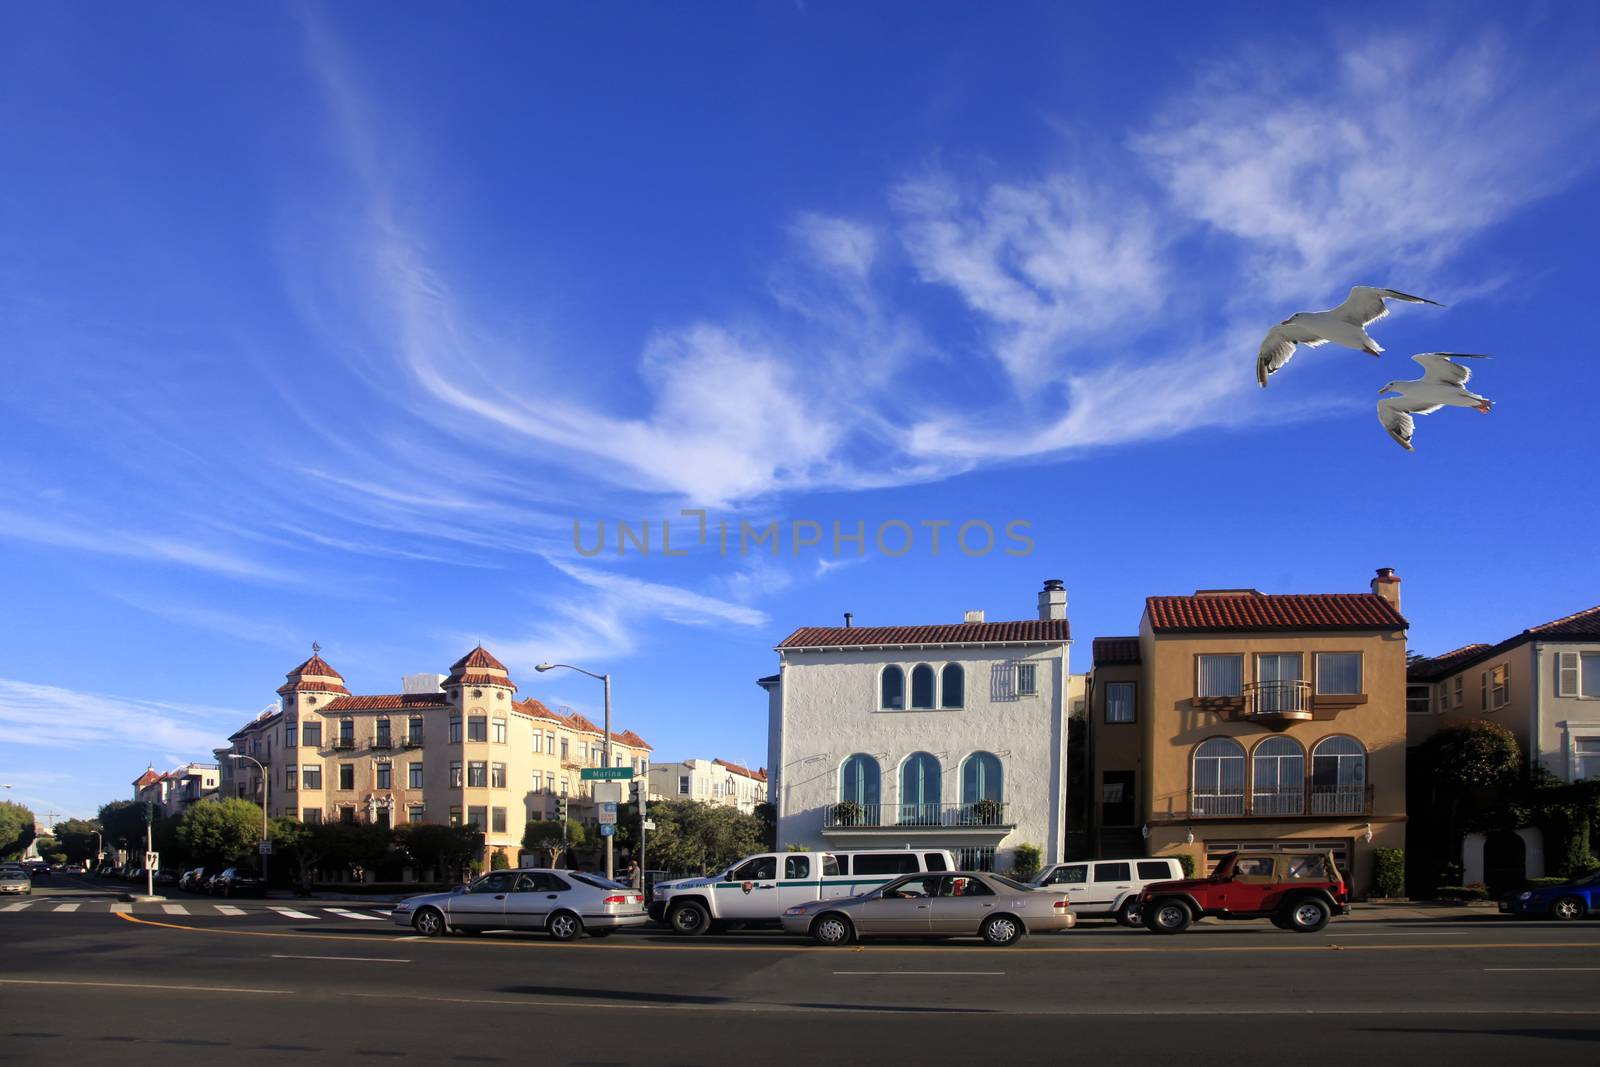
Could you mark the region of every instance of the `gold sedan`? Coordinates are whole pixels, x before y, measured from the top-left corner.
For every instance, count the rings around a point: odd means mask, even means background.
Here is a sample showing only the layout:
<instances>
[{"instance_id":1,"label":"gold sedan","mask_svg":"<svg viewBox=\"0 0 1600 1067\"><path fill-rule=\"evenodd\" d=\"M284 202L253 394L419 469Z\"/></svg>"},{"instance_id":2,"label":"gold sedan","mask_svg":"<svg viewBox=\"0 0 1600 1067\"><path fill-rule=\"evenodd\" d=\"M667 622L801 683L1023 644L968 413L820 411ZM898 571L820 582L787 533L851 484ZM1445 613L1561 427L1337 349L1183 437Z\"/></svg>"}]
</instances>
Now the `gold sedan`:
<instances>
[{"instance_id":1,"label":"gold sedan","mask_svg":"<svg viewBox=\"0 0 1600 1067\"><path fill-rule=\"evenodd\" d=\"M809 935L823 945L839 945L867 937L911 938L922 937L979 936L992 946L1007 946L1029 933L1061 931L1076 925L1067 897L1057 890L1030 886L989 872L946 872L908 875L856 897L812 902L787 909L781 918L786 932Z\"/></svg>"}]
</instances>

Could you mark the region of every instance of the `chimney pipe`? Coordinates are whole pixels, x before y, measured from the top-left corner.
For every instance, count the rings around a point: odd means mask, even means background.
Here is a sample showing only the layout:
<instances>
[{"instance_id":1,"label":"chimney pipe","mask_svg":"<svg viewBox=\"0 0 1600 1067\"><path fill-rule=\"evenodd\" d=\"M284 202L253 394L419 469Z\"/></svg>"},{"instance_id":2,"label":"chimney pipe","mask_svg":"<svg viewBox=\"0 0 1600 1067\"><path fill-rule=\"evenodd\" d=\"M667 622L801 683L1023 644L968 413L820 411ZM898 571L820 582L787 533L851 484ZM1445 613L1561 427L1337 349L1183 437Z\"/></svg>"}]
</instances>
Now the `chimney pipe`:
<instances>
[{"instance_id":1,"label":"chimney pipe","mask_svg":"<svg viewBox=\"0 0 1600 1067\"><path fill-rule=\"evenodd\" d=\"M1049 579L1044 582L1043 588L1038 595L1038 616L1040 620L1066 620L1067 596L1063 581L1059 579Z\"/></svg>"},{"instance_id":2,"label":"chimney pipe","mask_svg":"<svg viewBox=\"0 0 1600 1067\"><path fill-rule=\"evenodd\" d=\"M1389 601L1396 611L1400 611L1401 605L1401 578L1396 574L1394 569L1389 567L1377 568L1376 575L1370 584L1371 591Z\"/></svg>"},{"instance_id":3,"label":"chimney pipe","mask_svg":"<svg viewBox=\"0 0 1600 1067\"><path fill-rule=\"evenodd\" d=\"M844 612L844 620L845 628L852 628L853 613L851 612Z\"/></svg>"}]
</instances>

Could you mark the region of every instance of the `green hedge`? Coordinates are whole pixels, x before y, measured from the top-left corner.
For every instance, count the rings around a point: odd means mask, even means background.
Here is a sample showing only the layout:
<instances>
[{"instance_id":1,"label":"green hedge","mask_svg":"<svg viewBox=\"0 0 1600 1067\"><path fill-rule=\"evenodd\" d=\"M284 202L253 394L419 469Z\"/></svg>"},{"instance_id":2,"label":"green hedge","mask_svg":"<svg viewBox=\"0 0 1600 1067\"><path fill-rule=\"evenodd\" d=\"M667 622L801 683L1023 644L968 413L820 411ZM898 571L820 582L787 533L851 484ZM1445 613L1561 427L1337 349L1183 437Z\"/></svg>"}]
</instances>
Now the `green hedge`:
<instances>
[{"instance_id":1,"label":"green hedge","mask_svg":"<svg viewBox=\"0 0 1600 1067\"><path fill-rule=\"evenodd\" d=\"M1489 900L1489 891L1483 886L1442 886L1435 889L1436 897L1443 900Z\"/></svg>"},{"instance_id":2,"label":"green hedge","mask_svg":"<svg viewBox=\"0 0 1600 1067\"><path fill-rule=\"evenodd\" d=\"M1405 891L1405 863L1404 850L1399 848L1379 848L1374 850L1375 862L1375 888L1378 896L1389 898L1403 896Z\"/></svg>"},{"instance_id":3,"label":"green hedge","mask_svg":"<svg viewBox=\"0 0 1600 1067\"><path fill-rule=\"evenodd\" d=\"M1183 871L1184 878L1189 879L1195 877L1195 861L1192 855L1188 853L1179 853L1176 858L1177 858Z\"/></svg>"}]
</instances>

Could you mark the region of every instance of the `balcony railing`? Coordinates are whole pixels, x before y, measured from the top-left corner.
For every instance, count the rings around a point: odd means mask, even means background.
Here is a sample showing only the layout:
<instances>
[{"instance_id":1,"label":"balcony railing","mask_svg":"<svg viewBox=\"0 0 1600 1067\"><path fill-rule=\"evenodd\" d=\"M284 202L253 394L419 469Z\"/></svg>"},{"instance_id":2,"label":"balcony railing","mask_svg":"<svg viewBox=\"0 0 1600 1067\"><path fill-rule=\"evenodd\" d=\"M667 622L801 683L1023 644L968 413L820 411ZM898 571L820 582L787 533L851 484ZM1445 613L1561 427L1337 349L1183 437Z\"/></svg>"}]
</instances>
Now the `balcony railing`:
<instances>
[{"instance_id":1,"label":"balcony railing","mask_svg":"<svg viewBox=\"0 0 1600 1067\"><path fill-rule=\"evenodd\" d=\"M859 828L913 828L917 827L954 828L1007 827L1013 825L1009 818L1006 804L992 801L966 804L857 804L850 802L831 805L824 810L824 829Z\"/></svg>"},{"instance_id":2,"label":"balcony railing","mask_svg":"<svg viewBox=\"0 0 1600 1067\"><path fill-rule=\"evenodd\" d=\"M332 740L332 748L336 749L347 750L353 749L357 746L354 737L338 737Z\"/></svg>"},{"instance_id":3,"label":"balcony railing","mask_svg":"<svg viewBox=\"0 0 1600 1067\"><path fill-rule=\"evenodd\" d=\"M423 747L424 739L422 733L412 733L405 736L402 740L403 747L408 748L418 748Z\"/></svg>"},{"instance_id":4,"label":"balcony railing","mask_svg":"<svg viewBox=\"0 0 1600 1067\"><path fill-rule=\"evenodd\" d=\"M379 750L387 750L394 747L393 738L391 734L383 733L379 733L374 736L371 744L371 748Z\"/></svg>"},{"instance_id":5,"label":"balcony railing","mask_svg":"<svg viewBox=\"0 0 1600 1067\"><path fill-rule=\"evenodd\" d=\"M1245 711L1250 717L1303 720L1312 718L1312 683L1299 680L1287 681L1272 681L1248 683L1244 687Z\"/></svg>"},{"instance_id":6,"label":"balcony railing","mask_svg":"<svg viewBox=\"0 0 1600 1067\"><path fill-rule=\"evenodd\" d=\"M1366 815L1372 812L1373 787L1369 785L1311 785L1303 787L1259 789L1249 793L1191 794L1189 817L1271 817L1316 815Z\"/></svg>"}]
</instances>

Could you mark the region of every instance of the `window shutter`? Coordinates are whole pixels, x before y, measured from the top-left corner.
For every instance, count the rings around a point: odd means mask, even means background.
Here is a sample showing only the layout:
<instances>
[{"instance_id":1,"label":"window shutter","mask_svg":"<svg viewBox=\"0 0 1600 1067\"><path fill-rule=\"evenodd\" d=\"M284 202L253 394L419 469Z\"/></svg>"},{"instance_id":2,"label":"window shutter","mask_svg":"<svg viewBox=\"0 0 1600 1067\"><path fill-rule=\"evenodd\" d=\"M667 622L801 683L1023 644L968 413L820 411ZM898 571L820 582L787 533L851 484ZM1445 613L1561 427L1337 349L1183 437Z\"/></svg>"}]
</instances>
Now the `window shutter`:
<instances>
[{"instance_id":1,"label":"window shutter","mask_svg":"<svg viewBox=\"0 0 1600 1067\"><path fill-rule=\"evenodd\" d=\"M1579 694L1579 655L1575 652L1558 652L1557 657L1557 696L1574 697Z\"/></svg>"}]
</instances>

